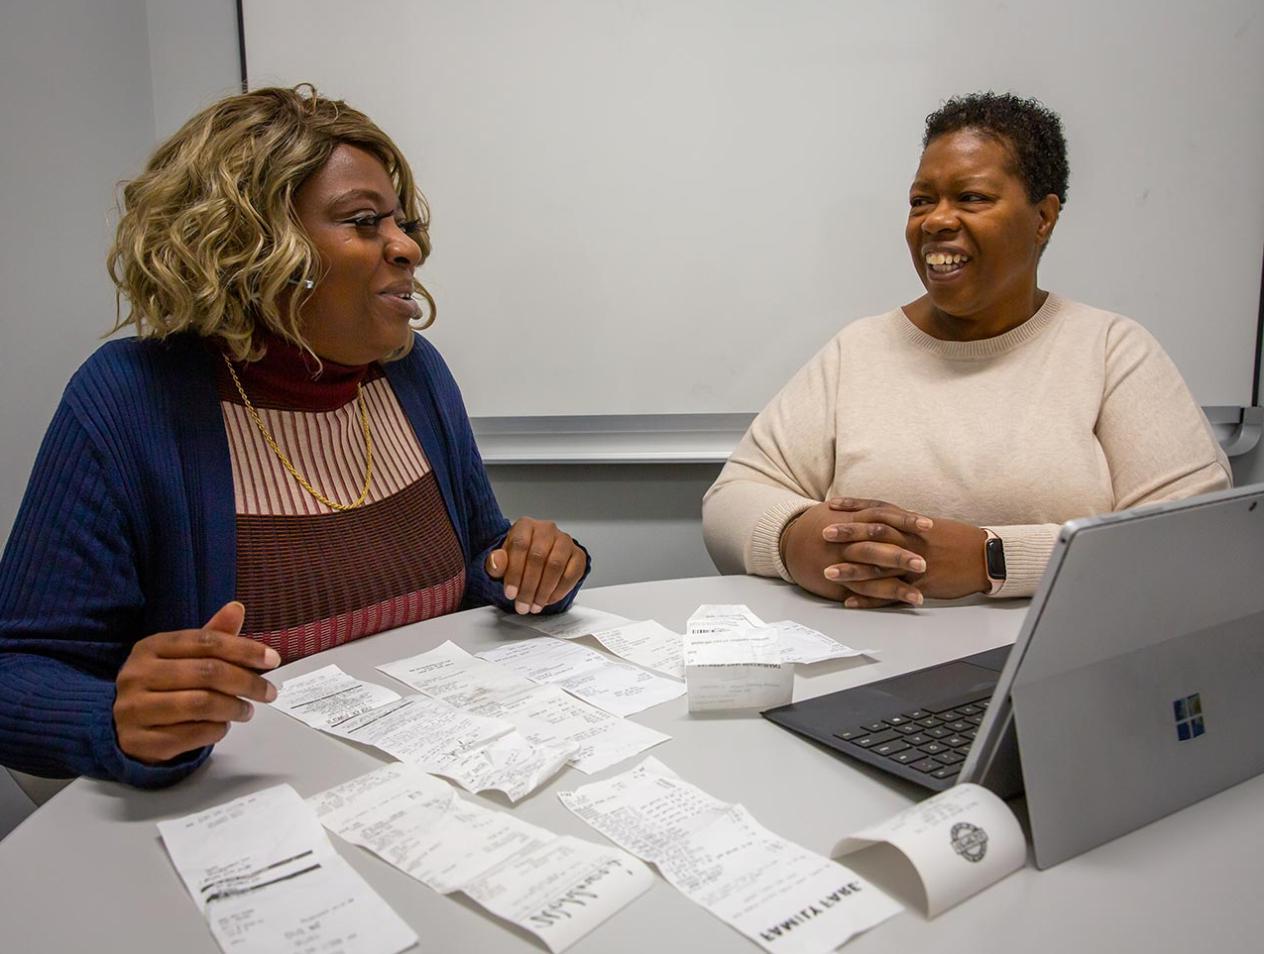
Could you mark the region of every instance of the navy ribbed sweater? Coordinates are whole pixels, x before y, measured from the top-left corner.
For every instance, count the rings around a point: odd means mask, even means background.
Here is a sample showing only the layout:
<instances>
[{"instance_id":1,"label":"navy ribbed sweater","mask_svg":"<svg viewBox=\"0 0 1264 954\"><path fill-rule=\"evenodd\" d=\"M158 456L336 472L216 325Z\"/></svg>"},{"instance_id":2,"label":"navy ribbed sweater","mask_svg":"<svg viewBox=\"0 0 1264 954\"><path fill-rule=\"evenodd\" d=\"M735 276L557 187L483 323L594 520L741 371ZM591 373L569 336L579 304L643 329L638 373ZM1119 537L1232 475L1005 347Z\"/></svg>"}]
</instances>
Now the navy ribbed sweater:
<instances>
[{"instance_id":1,"label":"navy ribbed sweater","mask_svg":"<svg viewBox=\"0 0 1264 954\"><path fill-rule=\"evenodd\" d=\"M211 752L207 747L156 767L138 763L119 750L113 723L114 680L134 641L158 632L199 627L235 593L236 523L230 458L214 376L218 355L195 336L175 336L164 342L123 340L106 343L74 375L47 431L0 565L0 764L44 776L90 775L147 787L166 786L193 771ZM509 525L493 496L456 383L435 348L418 336L408 357L383 367L432 467L466 559L465 608L489 604L512 610L501 589L483 570L487 554L502 541ZM565 610L574 592L547 610Z\"/></svg>"}]
</instances>

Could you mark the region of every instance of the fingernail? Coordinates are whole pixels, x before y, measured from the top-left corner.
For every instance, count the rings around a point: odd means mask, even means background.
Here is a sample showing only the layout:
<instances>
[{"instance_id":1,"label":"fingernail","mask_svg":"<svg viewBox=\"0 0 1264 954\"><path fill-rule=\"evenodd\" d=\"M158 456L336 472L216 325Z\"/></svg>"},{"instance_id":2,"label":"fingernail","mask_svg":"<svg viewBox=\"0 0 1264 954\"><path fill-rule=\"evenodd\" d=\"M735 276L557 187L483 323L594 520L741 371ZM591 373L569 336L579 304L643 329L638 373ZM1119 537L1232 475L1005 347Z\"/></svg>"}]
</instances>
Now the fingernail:
<instances>
[{"instance_id":1,"label":"fingernail","mask_svg":"<svg viewBox=\"0 0 1264 954\"><path fill-rule=\"evenodd\" d=\"M921 593L915 591L908 596L908 601L913 605L919 606L923 604L924 598Z\"/></svg>"},{"instance_id":2,"label":"fingernail","mask_svg":"<svg viewBox=\"0 0 1264 954\"><path fill-rule=\"evenodd\" d=\"M859 601L854 598L847 598L844 603L845 606L851 608L857 608L859 605Z\"/></svg>"},{"instance_id":3,"label":"fingernail","mask_svg":"<svg viewBox=\"0 0 1264 954\"><path fill-rule=\"evenodd\" d=\"M823 534L826 539L835 540L838 536L838 532L837 528L833 526L830 526L824 529Z\"/></svg>"},{"instance_id":4,"label":"fingernail","mask_svg":"<svg viewBox=\"0 0 1264 954\"><path fill-rule=\"evenodd\" d=\"M531 607L526 602L520 601L515 604L516 613L520 615L526 615Z\"/></svg>"},{"instance_id":5,"label":"fingernail","mask_svg":"<svg viewBox=\"0 0 1264 954\"><path fill-rule=\"evenodd\" d=\"M926 568L925 560L919 557L912 558L909 563L911 569L917 572L924 572Z\"/></svg>"},{"instance_id":6,"label":"fingernail","mask_svg":"<svg viewBox=\"0 0 1264 954\"><path fill-rule=\"evenodd\" d=\"M266 647L264 654L264 668L270 669L279 666L281 662L281 658L276 650L270 647Z\"/></svg>"},{"instance_id":7,"label":"fingernail","mask_svg":"<svg viewBox=\"0 0 1264 954\"><path fill-rule=\"evenodd\" d=\"M254 707L248 702L243 701L243 709L240 721L245 722L250 721L254 713Z\"/></svg>"},{"instance_id":8,"label":"fingernail","mask_svg":"<svg viewBox=\"0 0 1264 954\"><path fill-rule=\"evenodd\" d=\"M826 577L832 580L837 580L841 574L839 569L831 566L825 569L824 573Z\"/></svg>"},{"instance_id":9,"label":"fingernail","mask_svg":"<svg viewBox=\"0 0 1264 954\"><path fill-rule=\"evenodd\" d=\"M518 591L517 585L506 585L504 592L506 599L512 600L516 598Z\"/></svg>"},{"instance_id":10,"label":"fingernail","mask_svg":"<svg viewBox=\"0 0 1264 954\"><path fill-rule=\"evenodd\" d=\"M277 697L278 691L276 686L269 682L265 691L265 701L272 703Z\"/></svg>"},{"instance_id":11,"label":"fingernail","mask_svg":"<svg viewBox=\"0 0 1264 954\"><path fill-rule=\"evenodd\" d=\"M928 530L933 528L933 522L930 518L921 517L917 519L916 524L917 528L923 530Z\"/></svg>"},{"instance_id":12,"label":"fingernail","mask_svg":"<svg viewBox=\"0 0 1264 954\"><path fill-rule=\"evenodd\" d=\"M539 604L532 603L530 610L531 614L537 614L541 612L543 607Z\"/></svg>"}]
</instances>

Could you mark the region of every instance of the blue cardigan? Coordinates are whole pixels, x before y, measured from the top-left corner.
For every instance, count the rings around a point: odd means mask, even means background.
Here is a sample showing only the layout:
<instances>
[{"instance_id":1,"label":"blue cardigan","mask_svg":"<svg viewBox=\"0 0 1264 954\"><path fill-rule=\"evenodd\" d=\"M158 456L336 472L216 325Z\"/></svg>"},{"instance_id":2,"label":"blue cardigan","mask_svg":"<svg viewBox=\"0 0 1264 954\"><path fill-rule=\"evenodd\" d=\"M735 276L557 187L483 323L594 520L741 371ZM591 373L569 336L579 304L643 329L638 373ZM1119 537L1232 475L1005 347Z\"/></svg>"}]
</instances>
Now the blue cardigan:
<instances>
[{"instance_id":1,"label":"blue cardigan","mask_svg":"<svg viewBox=\"0 0 1264 954\"><path fill-rule=\"evenodd\" d=\"M209 756L209 746L158 766L144 765L121 752L113 724L114 680L135 641L153 633L199 627L236 593L236 523L230 457L214 375L215 353L199 338L176 335L164 342L121 340L104 344L74 375L47 431L0 565L0 764L44 776L90 775L150 788L171 784L191 772ZM502 542L508 527L489 484L456 383L435 348L418 336L408 356L383 368L431 466L467 562L464 608L490 604L512 611L512 603L483 569L487 554ZM556 613L568 607L576 590L548 610Z\"/></svg>"}]
</instances>

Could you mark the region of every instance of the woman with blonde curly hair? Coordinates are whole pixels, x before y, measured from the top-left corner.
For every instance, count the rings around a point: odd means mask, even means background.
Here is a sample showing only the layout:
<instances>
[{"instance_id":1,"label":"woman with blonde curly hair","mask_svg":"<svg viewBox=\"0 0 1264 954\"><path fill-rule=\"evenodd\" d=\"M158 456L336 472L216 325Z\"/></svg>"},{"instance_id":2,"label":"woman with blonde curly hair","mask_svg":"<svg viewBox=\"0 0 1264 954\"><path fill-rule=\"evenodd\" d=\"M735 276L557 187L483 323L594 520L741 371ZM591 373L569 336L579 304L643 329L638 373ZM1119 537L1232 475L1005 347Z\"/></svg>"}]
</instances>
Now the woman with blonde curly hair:
<instances>
[{"instance_id":1,"label":"woman with blonde curly hair","mask_svg":"<svg viewBox=\"0 0 1264 954\"><path fill-rule=\"evenodd\" d=\"M434 320L434 301L413 275L429 254L428 209L397 146L361 112L301 87L264 89L227 98L196 115L154 154L142 176L127 184L108 270L129 309L115 324L136 334L102 346L73 376L45 438L0 567L0 764L44 776L92 775L152 788L174 782L197 767L229 729L276 693L258 671L389 628L482 604L527 614L565 610L590 566L586 552L550 522L522 518L511 526L495 503L456 384L435 349L413 332Z\"/></svg>"}]
</instances>

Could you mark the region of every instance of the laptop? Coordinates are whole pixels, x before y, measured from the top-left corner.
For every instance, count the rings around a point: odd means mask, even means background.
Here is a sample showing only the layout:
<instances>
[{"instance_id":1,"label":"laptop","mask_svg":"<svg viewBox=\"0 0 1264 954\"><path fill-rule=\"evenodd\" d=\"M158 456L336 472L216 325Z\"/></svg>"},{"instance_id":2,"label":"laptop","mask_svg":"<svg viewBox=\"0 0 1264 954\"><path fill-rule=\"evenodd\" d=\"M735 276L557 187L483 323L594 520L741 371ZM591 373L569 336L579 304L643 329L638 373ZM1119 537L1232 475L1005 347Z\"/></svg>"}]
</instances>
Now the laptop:
<instances>
[{"instance_id":1,"label":"laptop","mask_svg":"<svg viewBox=\"0 0 1264 954\"><path fill-rule=\"evenodd\" d=\"M1256 729L1264 720L1264 483L1070 522L1063 527L1015 644L764 712L765 718L847 756L937 791L964 780L984 785L1004 798L1025 791L1037 867L1046 868L1264 771L1264 752Z\"/></svg>"}]
</instances>

